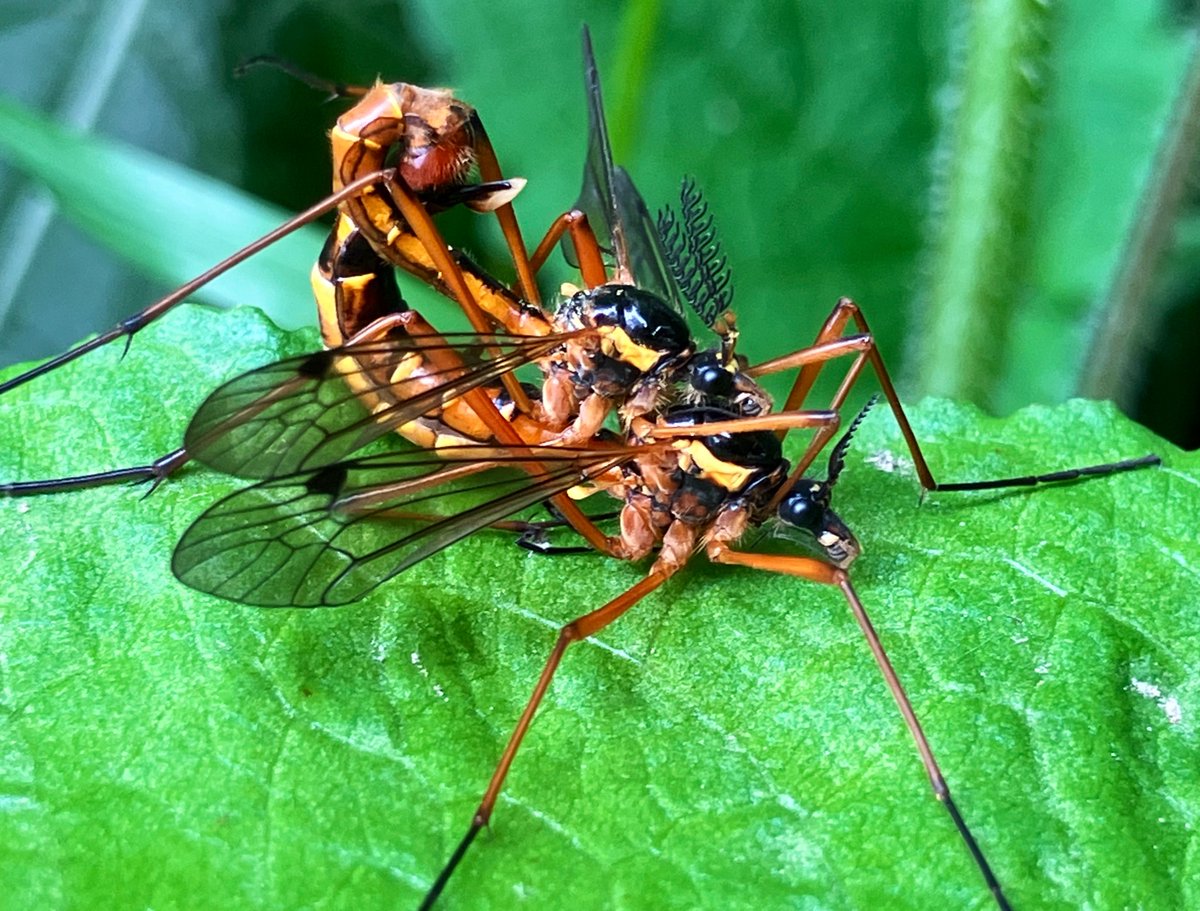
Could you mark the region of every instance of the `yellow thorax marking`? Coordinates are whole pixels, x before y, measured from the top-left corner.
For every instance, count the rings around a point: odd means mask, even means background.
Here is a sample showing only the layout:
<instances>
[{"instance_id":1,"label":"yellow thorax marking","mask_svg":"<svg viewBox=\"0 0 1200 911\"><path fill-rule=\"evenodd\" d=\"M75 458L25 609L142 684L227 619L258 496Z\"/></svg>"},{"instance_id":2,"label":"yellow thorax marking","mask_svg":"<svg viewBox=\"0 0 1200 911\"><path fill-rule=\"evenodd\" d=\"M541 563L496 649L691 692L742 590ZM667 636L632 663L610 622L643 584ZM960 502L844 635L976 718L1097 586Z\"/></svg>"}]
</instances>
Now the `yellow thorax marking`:
<instances>
[{"instance_id":1,"label":"yellow thorax marking","mask_svg":"<svg viewBox=\"0 0 1200 911\"><path fill-rule=\"evenodd\" d=\"M605 355L632 365L643 373L647 372L661 359L661 353L634 342L624 330L615 326L604 326L599 328L601 339L601 350Z\"/></svg>"},{"instance_id":2,"label":"yellow thorax marking","mask_svg":"<svg viewBox=\"0 0 1200 911\"><path fill-rule=\"evenodd\" d=\"M752 477L754 469L743 467L717 458L704 444L697 440L680 440L673 445L680 453L680 465L686 470L694 465L699 471L699 476L717 484L727 490L733 492L740 490Z\"/></svg>"},{"instance_id":3,"label":"yellow thorax marking","mask_svg":"<svg viewBox=\"0 0 1200 911\"><path fill-rule=\"evenodd\" d=\"M566 493L569 498L573 500L581 500L596 494L600 488L591 482L583 484L577 485L568 489Z\"/></svg>"}]
</instances>

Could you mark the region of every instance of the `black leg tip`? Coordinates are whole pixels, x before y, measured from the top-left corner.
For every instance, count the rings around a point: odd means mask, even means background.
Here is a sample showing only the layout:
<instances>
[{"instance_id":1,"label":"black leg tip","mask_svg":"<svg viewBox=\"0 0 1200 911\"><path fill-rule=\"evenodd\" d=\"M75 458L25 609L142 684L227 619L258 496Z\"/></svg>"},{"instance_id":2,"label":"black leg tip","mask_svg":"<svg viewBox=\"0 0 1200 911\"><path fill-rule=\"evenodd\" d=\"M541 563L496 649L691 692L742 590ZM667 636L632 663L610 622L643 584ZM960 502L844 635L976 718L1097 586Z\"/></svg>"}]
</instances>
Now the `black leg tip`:
<instances>
[{"instance_id":1,"label":"black leg tip","mask_svg":"<svg viewBox=\"0 0 1200 911\"><path fill-rule=\"evenodd\" d=\"M423 899L419 907L419 911L428 911L433 908L436 902L479 831L486 824L486 820L481 820L477 815L466 834L460 842Z\"/></svg>"}]
</instances>

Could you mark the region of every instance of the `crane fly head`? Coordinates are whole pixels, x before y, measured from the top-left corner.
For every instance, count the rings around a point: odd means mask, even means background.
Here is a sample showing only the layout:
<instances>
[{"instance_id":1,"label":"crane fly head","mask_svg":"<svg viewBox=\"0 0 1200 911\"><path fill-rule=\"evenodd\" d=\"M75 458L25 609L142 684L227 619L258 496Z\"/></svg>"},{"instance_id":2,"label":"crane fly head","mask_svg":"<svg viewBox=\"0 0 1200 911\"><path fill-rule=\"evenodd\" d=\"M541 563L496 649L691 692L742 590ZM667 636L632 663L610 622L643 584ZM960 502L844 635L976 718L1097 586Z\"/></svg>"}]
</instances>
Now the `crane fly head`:
<instances>
[{"instance_id":1,"label":"crane fly head","mask_svg":"<svg viewBox=\"0 0 1200 911\"><path fill-rule=\"evenodd\" d=\"M823 554L830 562L842 569L848 568L861 552L861 546L848 526L831 508L832 490L845 464L845 455L854 433L876 400L873 396L860 412L845 434L838 440L831 453L827 476L824 481L801 477L779 504L777 514L785 527L800 529L812 537Z\"/></svg>"}]
</instances>

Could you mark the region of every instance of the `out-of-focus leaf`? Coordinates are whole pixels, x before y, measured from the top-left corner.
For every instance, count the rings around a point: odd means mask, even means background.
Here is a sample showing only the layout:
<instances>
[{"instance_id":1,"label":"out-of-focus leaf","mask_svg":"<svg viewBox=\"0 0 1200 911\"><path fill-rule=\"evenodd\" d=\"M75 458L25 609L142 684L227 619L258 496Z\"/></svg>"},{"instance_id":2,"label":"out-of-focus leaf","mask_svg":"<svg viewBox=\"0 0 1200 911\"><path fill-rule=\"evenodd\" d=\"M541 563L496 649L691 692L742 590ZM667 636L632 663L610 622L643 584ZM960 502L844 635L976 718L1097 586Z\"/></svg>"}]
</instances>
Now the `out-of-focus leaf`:
<instances>
[{"instance_id":1,"label":"out-of-focus leaf","mask_svg":"<svg viewBox=\"0 0 1200 911\"><path fill-rule=\"evenodd\" d=\"M36 0L10 0L0 10L0 92L77 132L95 133L142 148L227 181L237 181L242 172L244 142L235 107L224 88L231 68L222 61L217 25L230 2L215 0L180 7L130 0L43 3ZM161 292L161 285L140 275L82 234L37 184L0 161L0 269L6 277L0 292L0 359L5 362L58 351L62 324L69 317L78 327L74 334L107 327ZM87 165L68 144L54 152L86 172Z\"/></svg>"},{"instance_id":2,"label":"out-of-focus leaf","mask_svg":"<svg viewBox=\"0 0 1200 911\"><path fill-rule=\"evenodd\" d=\"M91 137L72 135L0 98L0 145L8 159L52 189L62 205L82 227L125 257L170 284L182 284L246 244L279 226L290 215L247 196L225 184L144 152ZM312 321L307 262L320 248L323 238L321 228L309 226L271 246L198 291L197 299L227 305L254 303L268 312L277 322L294 327ZM56 153L65 147L72 150L71 159Z\"/></svg>"},{"instance_id":3,"label":"out-of-focus leaf","mask_svg":"<svg viewBox=\"0 0 1200 911\"><path fill-rule=\"evenodd\" d=\"M640 570L597 558L546 558L516 549L505 536L478 535L423 563L354 608L304 612L247 609L191 593L169 576L169 552L190 521L236 482L190 469L149 496L123 488L0 502L0 741L5 797L0 803L0 872L6 907L381 908L413 907L464 829L561 623L626 589ZM926 401L912 415L935 472L945 480L1018 473L1159 451L1166 467L1043 491L929 496L922 505L898 432L882 408L860 429L838 488L838 508L866 545L852 575L925 725L957 800L1018 907L1176 909L1200 902L1193 840L1200 805L1197 578L1200 561L1200 464L1095 403L1028 409L1003 422L943 401ZM798 580L697 564L610 629L569 652L509 777L490 832L480 836L445 897L444 908L988 908L982 883L928 787L903 726L840 596ZM187 306L139 335L128 358L101 352L0 399L0 479L27 479L143 461L178 444L188 413L221 378L314 342L277 333L252 311L225 315Z\"/></svg>"},{"instance_id":4,"label":"out-of-focus leaf","mask_svg":"<svg viewBox=\"0 0 1200 911\"><path fill-rule=\"evenodd\" d=\"M1058 8L1054 17L1052 62L1043 137L1039 145L1035 190L1028 204L1032 253L1003 371L998 378L990 405L1005 412L1032 400L1053 401L1075 391L1087 346L1111 282L1115 279L1141 195L1154 178L1151 169L1158 145L1163 140L1196 35L1184 21L1170 18L1169 4L1148 4L1132 0L1117 0L1098 16L1095 5L1071 2ZM1129 345L1144 346L1144 338L1130 337Z\"/></svg>"}]
</instances>

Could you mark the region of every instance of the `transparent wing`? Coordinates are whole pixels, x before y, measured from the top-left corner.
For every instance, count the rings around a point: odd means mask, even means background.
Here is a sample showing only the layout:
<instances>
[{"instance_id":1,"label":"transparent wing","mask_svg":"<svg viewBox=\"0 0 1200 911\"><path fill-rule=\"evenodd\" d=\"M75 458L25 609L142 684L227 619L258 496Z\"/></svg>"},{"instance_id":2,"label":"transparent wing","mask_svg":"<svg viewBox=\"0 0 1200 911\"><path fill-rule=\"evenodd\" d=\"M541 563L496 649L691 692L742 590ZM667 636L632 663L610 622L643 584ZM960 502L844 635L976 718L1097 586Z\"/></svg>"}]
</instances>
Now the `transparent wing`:
<instances>
[{"instance_id":1,"label":"transparent wing","mask_svg":"<svg viewBox=\"0 0 1200 911\"><path fill-rule=\"evenodd\" d=\"M606 450L531 447L517 454L499 447L469 446L447 449L451 462L421 450L367 457L254 484L214 504L189 527L173 553L174 574L189 587L251 606L330 607L355 601L398 573L477 530L614 468L640 451L622 447ZM537 475L518 470L533 460L541 466Z\"/></svg>"},{"instance_id":2,"label":"transparent wing","mask_svg":"<svg viewBox=\"0 0 1200 911\"><path fill-rule=\"evenodd\" d=\"M682 314L682 299L666 260L655 221L627 171L614 164L604 111L598 72L588 31L585 27L583 36L586 90L589 110L589 142L582 188L575 206L586 214L599 242L614 258L619 280L628 281L659 296ZM562 245L569 263L578 265L568 240Z\"/></svg>"},{"instance_id":3,"label":"transparent wing","mask_svg":"<svg viewBox=\"0 0 1200 911\"><path fill-rule=\"evenodd\" d=\"M441 336L402 336L341 347L287 359L242 374L215 390L196 412L185 434L185 446L194 458L219 471L247 478L269 478L313 469L338 462L369 443L454 398L546 354L562 343L565 336ZM452 352L460 365L440 370L432 365L438 355ZM382 403L374 413L369 412L360 396L377 396Z\"/></svg>"}]
</instances>

